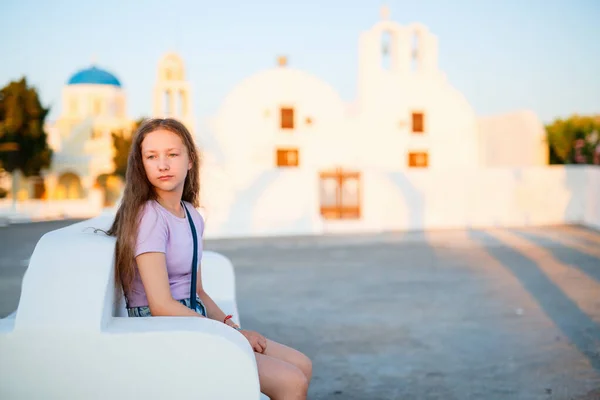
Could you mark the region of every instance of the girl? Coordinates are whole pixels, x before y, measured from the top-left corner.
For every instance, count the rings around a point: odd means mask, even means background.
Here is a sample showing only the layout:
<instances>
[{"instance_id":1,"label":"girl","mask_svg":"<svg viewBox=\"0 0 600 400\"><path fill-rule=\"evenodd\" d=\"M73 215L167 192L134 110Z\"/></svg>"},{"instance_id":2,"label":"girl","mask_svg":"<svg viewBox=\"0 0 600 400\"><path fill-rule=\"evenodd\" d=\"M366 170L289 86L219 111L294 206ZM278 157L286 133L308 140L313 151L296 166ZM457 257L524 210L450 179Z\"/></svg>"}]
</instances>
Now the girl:
<instances>
[{"instance_id":1,"label":"girl","mask_svg":"<svg viewBox=\"0 0 600 400\"><path fill-rule=\"evenodd\" d=\"M310 359L298 351L268 339L256 332L240 329L217 305L203 289L199 264L196 291L196 306L194 310L190 307L190 288L192 280L193 236L188 219L190 215L200 240L203 235L205 221L196 209L199 205L199 155L191 135L183 124L173 119L152 119L144 122L135 133L128 158L124 193L113 224L108 233L117 238L115 257L116 282L124 289L129 316L190 316L213 319L225 323L245 336L254 350L258 368L261 391L273 399L305 399L312 372L312 365ZM203 241L197 240L199 260Z\"/></svg>"}]
</instances>

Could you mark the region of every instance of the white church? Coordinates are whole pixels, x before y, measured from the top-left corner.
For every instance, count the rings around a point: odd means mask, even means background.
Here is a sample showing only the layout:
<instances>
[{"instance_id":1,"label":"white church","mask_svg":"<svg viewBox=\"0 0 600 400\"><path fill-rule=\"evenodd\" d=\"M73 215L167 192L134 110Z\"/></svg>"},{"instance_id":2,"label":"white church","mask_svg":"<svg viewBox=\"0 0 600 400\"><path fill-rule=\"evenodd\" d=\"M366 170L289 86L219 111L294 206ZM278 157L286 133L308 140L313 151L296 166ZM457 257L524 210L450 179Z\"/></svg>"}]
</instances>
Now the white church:
<instances>
[{"instance_id":1,"label":"white church","mask_svg":"<svg viewBox=\"0 0 600 400\"><path fill-rule=\"evenodd\" d=\"M493 117L479 118L469 103L438 67L438 38L421 24L401 25L389 19L389 13L383 9L381 20L358 37L358 70L356 99L345 103L333 87L307 72L290 67L285 57L280 57L276 65L242 81L227 95L216 115L196 129L190 87L185 77L184 60L169 52L158 64L152 116L171 116L182 120L196 136L203 155L201 191L207 236L215 237L397 230L513 223L522 218L525 211L529 222L552 220L555 216L536 214L537 205L522 208L530 195L509 203L520 211L518 216L496 200L499 211L492 216L482 206L496 185L511 185L515 169L545 168L548 158L544 126L535 114L526 110ZM111 130L129 132L134 120L127 117L125 94L118 77L96 66L74 73L63 90L62 115L48 129L56 158L44 177L48 200L87 198L97 187L98 177L113 172Z\"/></svg>"},{"instance_id":2,"label":"white church","mask_svg":"<svg viewBox=\"0 0 600 400\"><path fill-rule=\"evenodd\" d=\"M278 66L261 72L244 80L226 96L216 116L209 121L208 138L199 142L215 144L206 150L202 182L204 211L207 217L207 234L218 236L241 235L317 234L332 232L382 231L514 223L524 216L512 214L509 206L497 210L507 215L490 216L482 204L495 205L488 200L493 178L500 187L511 177L511 169L545 166L548 162L544 125L533 112L525 111L495 117L479 118L463 95L452 86L438 65L438 39L425 26L418 24L403 26L389 19L385 10L381 20L360 36L358 43L358 87L356 100L345 103L331 86L308 73L289 67L285 58L280 58ZM527 209L529 221L542 220L548 216L533 217Z\"/></svg>"}]
</instances>

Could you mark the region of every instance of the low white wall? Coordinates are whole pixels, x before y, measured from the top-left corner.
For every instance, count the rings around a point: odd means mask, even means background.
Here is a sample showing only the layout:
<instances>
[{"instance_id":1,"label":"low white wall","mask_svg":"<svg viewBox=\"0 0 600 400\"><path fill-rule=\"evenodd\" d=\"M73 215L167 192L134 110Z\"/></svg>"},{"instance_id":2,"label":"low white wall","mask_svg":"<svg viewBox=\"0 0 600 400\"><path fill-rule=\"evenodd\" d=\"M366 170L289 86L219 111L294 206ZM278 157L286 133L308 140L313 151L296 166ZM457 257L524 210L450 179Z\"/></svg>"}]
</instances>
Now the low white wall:
<instances>
[{"instance_id":1,"label":"low white wall","mask_svg":"<svg viewBox=\"0 0 600 400\"><path fill-rule=\"evenodd\" d=\"M380 232L384 231L504 226L536 226L553 224L576 223L598 224L600 218L598 209L600 168L591 166L547 166L543 167L432 171L424 170L389 172L378 170L362 170L362 219L354 221L325 221L320 216L318 171L303 169L275 169L258 173L242 184L228 184L227 190L223 190L223 180L203 182L203 213L207 221L205 233L207 238L239 236L254 236L319 234L333 232Z\"/></svg>"},{"instance_id":2,"label":"low white wall","mask_svg":"<svg viewBox=\"0 0 600 400\"><path fill-rule=\"evenodd\" d=\"M574 165L519 168L496 168L472 170L430 170L386 171L362 168L361 188L362 218L358 220L326 221L320 216L319 185L319 170L300 168L245 171L243 176L208 166L211 171L203 171L201 211L206 220L206 238L290 235L315 235L334 232L344 233L501 226L536 226L552 224L579 223L600 229L600 167ZM84 200L49 201L32 200L18 203L16 219L41 220L67 217L74 218L91 218L104 213L101 196L93 196ZM0 200L0 217L10 215L10 199Z\"/></svg>"},{"instance_id":3,"label":"low white wall","mask_svg":"<svg viewBox=\"0 0 600 400\"><path fill-rule=\"evenodd\" d=\"M0 217L5 217L15 222L24 221L35 221L68 218L92 218L101 214L103 210L103 204L104 200L103 195L100 191L92 191L88 198L72 200L46 200L34 199L18 201L16 205L16 212L12 208L12 199L0 199Z\"/></svg>"},{"instance_id":4,"label":"low white wall","mask_svg":"<svg viewBox=\"0 0 600 400\"><path fill-rule=\"evenodd\" d=\"M588 167L586 171L585 187L584 215L583 219L585 225L600 230L600 166L596 167Z\"/></svg>"},{"instance_id":5,"label":"low white wall","mask_svg":"<svg viewBox=\"0 0 600 400\"><path fill-rule=\"evenodd\" d=\"M584 170L580 168L550 167L532 167L521 169L490 169L460 172L451 171L435 172L396 172L384 174L372 173L366 176L365 222L363 228L370 231L385 230L411 230L502 226L517 226L540 225L581 222L583 218L583 208Z\"/></svg>"}]
</instances>

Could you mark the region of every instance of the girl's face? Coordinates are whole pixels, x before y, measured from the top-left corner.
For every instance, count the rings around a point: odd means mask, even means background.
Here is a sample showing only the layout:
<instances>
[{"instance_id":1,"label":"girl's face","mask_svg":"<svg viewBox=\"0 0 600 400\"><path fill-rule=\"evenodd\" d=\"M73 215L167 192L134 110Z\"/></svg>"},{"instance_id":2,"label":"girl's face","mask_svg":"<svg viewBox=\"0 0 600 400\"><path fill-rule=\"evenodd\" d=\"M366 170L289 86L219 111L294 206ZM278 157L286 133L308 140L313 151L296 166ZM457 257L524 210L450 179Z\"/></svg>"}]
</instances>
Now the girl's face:
<instances>
[{"instance_id":1,"label":"girl's face","mask_svg":"<svg viewBox=\"0 0 600 400\"><path fill-rule=\"evenodd\" d=\"M187 149L180 136L170 131L163 129L158 130L148 133L143 140L141 146L141 152L144 168L149 181L154 186L156 190L169 192L178 190L182 191L187 173L192 166Z\"/></svg>"}]
</instances>

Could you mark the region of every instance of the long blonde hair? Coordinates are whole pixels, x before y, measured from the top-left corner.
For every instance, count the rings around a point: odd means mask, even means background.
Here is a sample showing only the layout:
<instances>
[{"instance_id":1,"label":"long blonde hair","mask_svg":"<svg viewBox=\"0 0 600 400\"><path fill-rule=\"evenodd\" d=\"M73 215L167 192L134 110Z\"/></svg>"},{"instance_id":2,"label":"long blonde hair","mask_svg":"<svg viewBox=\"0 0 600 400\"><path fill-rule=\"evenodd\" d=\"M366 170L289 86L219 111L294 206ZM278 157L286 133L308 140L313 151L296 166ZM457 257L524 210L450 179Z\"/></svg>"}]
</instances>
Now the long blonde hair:
<instances>
[{"instance_id":1,"label":"long blonde hair","mask_svg":"<svg viewBox=\"0 0 600 400\"><path fill-rule=\"evenodd\" d=\"M115 260L115 281L117 288L121 287L125 294L128 293L135 275L135 265L134 254L137 237L140 211L145 203L149 200L156 200L157 196L153 186L148 179L143 164L141 152L141 146L144 139L147 134L160 129L166 130L176 134L181 138L187 150L192 167L187 174L182 195L182 200L190 203L195 207L199 207L200 179L200 157L192 136L186 127L181 122L170 118L145 120L139 127L134 135L128 157L124 193L114 221L107 233L116 237Z\"/></svg>"}]
</instances>

